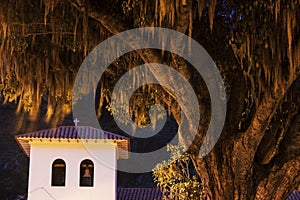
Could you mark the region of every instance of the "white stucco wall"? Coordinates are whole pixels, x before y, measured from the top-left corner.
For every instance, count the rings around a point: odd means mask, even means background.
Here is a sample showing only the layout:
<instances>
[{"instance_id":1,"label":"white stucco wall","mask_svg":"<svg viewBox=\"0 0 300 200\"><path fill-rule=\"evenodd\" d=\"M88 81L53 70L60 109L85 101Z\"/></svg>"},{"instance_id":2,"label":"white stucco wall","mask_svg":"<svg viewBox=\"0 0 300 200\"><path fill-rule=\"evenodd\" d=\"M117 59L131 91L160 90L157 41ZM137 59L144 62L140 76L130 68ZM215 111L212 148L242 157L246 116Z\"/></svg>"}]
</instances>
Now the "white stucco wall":
<instances>
[{"instance_id":1,"label":"white stucco wall","mask_svg":"<svg viewBox=\"0 0 300 200\"><path fill-rule=\"evenodd\" d=\"M116 172L115 168L116 164L116 146L112 143L104 143L100 142L96 143L88 143L88 152L87 150L87 145L83 145L82 143L72 142L35 142L31 142L29 178L28 200L89 200L115 200L116 192ZM66 162L66 186L62 187L55 187L51 186L51 173L53 161L60 158ZM80 164L83 159L91 159L94 163L94 187L79 187ZM107 162L110 166L106 166Z\"/></svg>"}]
</instances>

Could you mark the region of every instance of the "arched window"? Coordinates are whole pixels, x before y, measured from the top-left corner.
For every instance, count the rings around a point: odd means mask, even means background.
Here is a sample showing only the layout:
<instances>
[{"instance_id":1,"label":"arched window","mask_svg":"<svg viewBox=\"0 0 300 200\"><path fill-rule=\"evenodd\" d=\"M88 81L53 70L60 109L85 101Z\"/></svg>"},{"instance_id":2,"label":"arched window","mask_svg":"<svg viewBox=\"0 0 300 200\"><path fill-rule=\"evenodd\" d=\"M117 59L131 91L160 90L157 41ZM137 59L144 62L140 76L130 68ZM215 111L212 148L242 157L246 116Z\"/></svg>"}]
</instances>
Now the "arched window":
<instances>
[{"instance_id":1,"label":"arched window","mask_svg":"<svg viewBox=\"0 0 300 200\"><path fill-rule=\"evenodd\" d=\"M87 187L93 187L94 179L94 165L92 161L88 159L84 160L83 160L80 165L80 186Z\"/></svg>"},{"instance_id":2,"label":"arched window","mask_svg":"<svg viewBox=\"0 0 300 200\"><path fill-rule=\"evenodd\" d=\"M51 185L54 186L65 186L66 167L65 161L61 159L57 159L53 162L52 167L52 176Z\"/></svg>"}]
</instances>

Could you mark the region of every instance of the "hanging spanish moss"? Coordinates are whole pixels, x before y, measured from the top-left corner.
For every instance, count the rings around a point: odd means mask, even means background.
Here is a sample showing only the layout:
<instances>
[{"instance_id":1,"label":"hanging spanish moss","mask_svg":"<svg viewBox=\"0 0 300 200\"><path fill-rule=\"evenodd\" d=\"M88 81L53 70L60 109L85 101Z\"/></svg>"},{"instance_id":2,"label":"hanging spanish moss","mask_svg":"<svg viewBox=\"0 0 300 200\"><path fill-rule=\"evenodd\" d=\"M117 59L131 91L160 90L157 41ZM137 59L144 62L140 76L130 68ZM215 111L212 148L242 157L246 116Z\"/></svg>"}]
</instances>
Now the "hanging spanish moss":
<instances>
[{"instance_id":1,"label":"hanging spanish moss","mask_svg":"<svg viewBox=\"0 0 300 200\"><path fill-rule=\"evenodd\" d=\"M111 8L117 21L128 23L128 28L151 26L158 26L174 29L190 36L206 34L207 40L215 41L210 36L221 32L224 37L222 41L218 41L217 45L222 46L226 37L232 49L234 57L229 55L226 59L217 57L223 54L223 49L214 52L215 46L205 46L216 60L221 72L231 70L233 67L230 60L236 59L243 71L246 78L250 83L253 98L257 104L264 93L274 93L286 80L293 80L296 68L300 61L300 45L297 39L299 32L296 25L300 24L297 12L299 8L300 0L248 1L243 3L230 1L202 0L197 1L187 0L140 0L124 0L118 3L111 0ZM33 1L27 0L14 0L0 4L0 55L1 59L0 76L0 90L5 102L14 102L18 104L18 112L29 112L33 120L37 117L42 103L47 102L46 122L54 118L58 121L71 111L71 91L76 73L85 56L98 44L111 35L112 30L105 29L106 25L90 17L88 1L82 1L82 12L68 1L50 0ZM107 69L106 73L99 86L99 97L97 109L98 118L102 113L102 107L110 103L110 97L114 83L129 69L145 62L137 53L133 52L116 61ZM193 72L182 65L188 65L183 61L173 61L180 59L161 50L161 60L178 66L173 66L187 77L191 77ZM155 97L157 101L164 102L170 114L178 112L179 108L173 105L175 101L165 89L158 89L165 92L161 98ZM145 118L148 107L142 108L136 106L143 104L138 94L131 98L133 103L131 115ZM141 89L139 93L145 95L149 91L156 91L158 86L148 86ZM224 29L214 28L214 22L223 25ZM140 80L134 80L133 84L138 84ZM161 40L162 50L165 42ZM260 20L254 20L259 16Z\"/></svg>"},{"instance_id":2,"label":"hanging spanish moss","mask_svg":"<svg viewBox=\"0 0 300 200\"><path fill-rule=\"evenodd\" d=\"M296 25L299 24L299 17L297 13L300 1L278 1L252 1L240 6L242 11L236 13L239 21L244 22L237 25L232 33L233 41L230 42L236 57L239 61L245 73L245 76L249 78L255 95L258 101L264 93L270 93L272 94L280 88L279 86L283 84L287 81L293 81L296 75L296 67L299 66L299 43L298 38L299 31ZM260 20L255 20L257 16L259 16ZM267 13L264 15L259 15L259 13Z\"/></svg>"},{"instance_id":3,"label":"hanging spanish moss","mask_svg":"<svg viewBox=\"0 0 300 200\"><path fill-rule=\"evenodd\" d=\"M88 44L88 38L93 45L107 37L105 32L98 23L88 20L87 15L82 15L67 2L51 0L52 1L30 1L30 7L27 1L13 1L1 4L1 30L0 34L1 40L0 54L2 62L0 78L1 91L4 97L4 102L14 102L18 103L18 107L17 112L25 111L29 113L33 120L37 117L41 104L44 100L47 104L46 120L54 119L54 121L59 121L67 114L71 112L71 93L75 76L80 64L87 53L93 47ZM92 26L94 31L88 36L88 26Z\"/></svg>"}]
</instances>

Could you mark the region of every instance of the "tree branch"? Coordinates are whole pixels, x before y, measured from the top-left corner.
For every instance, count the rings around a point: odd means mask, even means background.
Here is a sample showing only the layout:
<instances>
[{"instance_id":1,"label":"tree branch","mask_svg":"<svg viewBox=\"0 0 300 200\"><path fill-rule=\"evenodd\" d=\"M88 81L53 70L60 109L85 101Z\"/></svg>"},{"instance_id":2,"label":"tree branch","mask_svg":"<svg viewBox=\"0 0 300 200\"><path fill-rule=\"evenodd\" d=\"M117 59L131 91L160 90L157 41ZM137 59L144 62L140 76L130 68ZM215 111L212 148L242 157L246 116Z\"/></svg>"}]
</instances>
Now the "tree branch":
<instances>
[{"instance_id":1,"label":"tree branch","mask_svg":"<svg viewBox=\"0 0 300 200\"><path fill-rule=\"evenodd\" d=\"M113 34L117 34L123 31L127 30L127 28L117 20L109 14L108 14L103 10L96 10L95 6L88 6L88 15L101 23L107 30ZM161 85L167 85L168 83L172 84L173 88L178 88L177 92L178 92L181 97L189 96L193 96L193 91L181 90L182 86L171 73L160 68L150 68L150 71ZM143 49L136 51L139 55L144 61L146 63L164 63L164 62L160 55L154 51L150 49ZM191 108L193 107L193 103L191 99L181 98L185 101L181 103L181 109L188 121L198 118L195 116L196 112L191 112ZM85 14L85 8L83 3L73 0L69 0L71 4L81 12ZM138 46L137 42L141 42L133 39L127 44L133 47ZM189 137L183 137L179 135L184 145ZM167 90L165 91L175 99L174 94ZM179 69L180 73L181 71L179 67L174 67ZM185 134L190 132L189 131L185 131ZM101 8L96 8L99 9Z\"/></svg>"},{"instance_id":2,"label":"tree branch","mask_svg":"<svg viewBox=\"0 0 300 200\"><path fill-rule=\"evenodd\" d=\"M277 200L286 199L291 192L297 188L292 187L300 183L300 156L297 157L285 163L279 169L278 166L277 166L272 169L271 172L268 177L260 181L255 198L255 199L260 200L260 199L269 200L273 200L273 199Z\"/></svg>"}]
</instances>

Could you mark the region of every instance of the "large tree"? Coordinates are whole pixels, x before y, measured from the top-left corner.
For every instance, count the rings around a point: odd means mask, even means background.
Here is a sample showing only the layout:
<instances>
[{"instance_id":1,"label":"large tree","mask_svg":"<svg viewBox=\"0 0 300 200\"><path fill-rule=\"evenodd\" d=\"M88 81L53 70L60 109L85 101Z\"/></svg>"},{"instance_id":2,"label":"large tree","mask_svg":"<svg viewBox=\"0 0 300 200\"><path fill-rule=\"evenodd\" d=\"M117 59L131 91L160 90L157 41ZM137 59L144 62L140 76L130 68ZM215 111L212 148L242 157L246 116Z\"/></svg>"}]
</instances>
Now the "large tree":
<instances>
[{"instance_id":1,"label":"large tree","mask_svg":"<svg viewBox=\"0 0 300 200\"><path fill-rule=\"evenodd\" d=\"M300 184L300 114L299 110L300 96L300 0L248 0L243 2L226 0L200 0L196 1L186 0L112 0L102 1L66 0L62 1L54 0L35 1L31 0L13 1L1 2L0 27L1 56L0 81L1 96L4 102L14 101L18 103L18 112L28 112L31 120L37 120L41 104L48 105L45 120L54 126L67 114L71 112L71 92L77 70L84 58L96 45L110 36L132 28L152 26L169 28L188 35L200 43L209 53L217 64L226 86L226 91L228 111L226 117L226 123L220 138L211 152L203 158L198 157L199 151L210 120L210 101L207 88L203 80L193 67L182 58L172 53L150 49L143 49L126 54L112 63L106 71L99 84L97 113L100 118L104 106L109 105L113 87L118 79L128 70L140 64L156 62L168 64L182 74L191 84L198 98L201 119L197 134L192 144L187 150L201 179L205 195L211 199L284 199ZM143 87L131 98L131 113L137 124L142 125L149 123L148 111L153 102L163 104L179 125L182 117L192 120L193 116L180 106L172 92L166 88L151 84ZM162 86L169 79L176 85L174 78L155 70L150 71ZM189 99L185 99L184 103L189 104ZM179 129L180 136L184 130Z\"/></svg>"}]
</instances>

